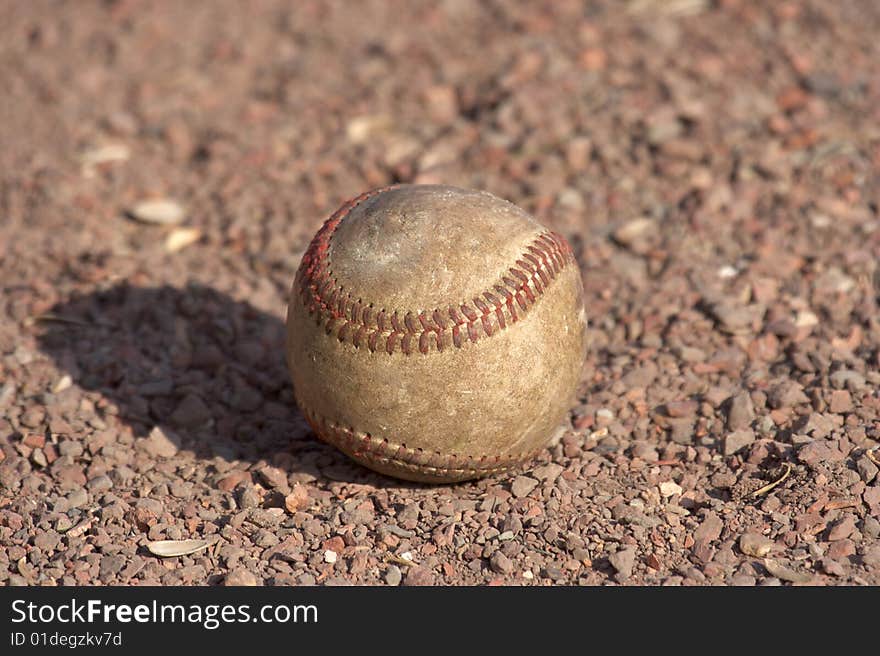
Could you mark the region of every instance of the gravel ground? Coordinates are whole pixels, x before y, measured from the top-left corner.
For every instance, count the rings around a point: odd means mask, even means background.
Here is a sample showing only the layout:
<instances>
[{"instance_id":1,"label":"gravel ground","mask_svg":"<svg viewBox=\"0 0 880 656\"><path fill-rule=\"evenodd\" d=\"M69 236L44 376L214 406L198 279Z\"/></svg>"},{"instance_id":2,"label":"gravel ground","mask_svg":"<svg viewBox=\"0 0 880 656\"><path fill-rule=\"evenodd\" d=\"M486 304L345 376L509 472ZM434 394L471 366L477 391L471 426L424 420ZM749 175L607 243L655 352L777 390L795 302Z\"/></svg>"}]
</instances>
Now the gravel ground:
<instances>
[{"instance_id":1,"label":"gravel ground","mask_svg":"<svg viewBox=\"0 0 880 656\"><path fill-rule=\"evenodd\" d=\"M880 338L876 283L880 250L880 7L872 1L647 0L592 2L296 2L58 2L0 3L0 256L0 585L610 584L691 585L880 584L880 420ZM371 187L400 182L440 182L485 189L519 204L571 239L582 268L591 325L588 364L568 433L522 473L454 486L414 486L372 474L316 440L294 407L283 355L284 298L313 231L340 202ZM144 546L151 540L205 538L211 546L192 555L159 559Z\"/></svg>"}]
</instances>

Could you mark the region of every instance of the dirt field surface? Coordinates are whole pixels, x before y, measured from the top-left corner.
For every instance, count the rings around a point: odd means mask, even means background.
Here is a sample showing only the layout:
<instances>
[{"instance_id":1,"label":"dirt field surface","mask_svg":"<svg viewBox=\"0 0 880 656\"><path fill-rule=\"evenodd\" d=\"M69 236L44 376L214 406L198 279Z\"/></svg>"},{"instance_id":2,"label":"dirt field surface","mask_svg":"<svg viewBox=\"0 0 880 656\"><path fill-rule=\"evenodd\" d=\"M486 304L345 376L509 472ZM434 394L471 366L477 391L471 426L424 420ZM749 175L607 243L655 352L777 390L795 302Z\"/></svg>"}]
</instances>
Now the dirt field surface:
<instances>
[{"instance_id":1,"label":"dirt field surface","mask_svg":"<svg viewBox=\"0 0 880 656\"><path fill-rule=\"evenodd\" d=\"M877 311L880 232L880 4L864 1L643 0L596 2L59 2L0 2L0 583L7 585L107 584L358 585L801 585L880 584L880 394L880 325ZM297 412L284 359L286 295L305 247L326 216L352 195L393 182L436 182L486 189L523 207L571 241L583 272L591 344L578 402L563 440L518 473L454 486L409 485L369 472L317 440ZM163 559L149 553L148 541L207 539L201 552Z\"/></svg>"}]
</instances>

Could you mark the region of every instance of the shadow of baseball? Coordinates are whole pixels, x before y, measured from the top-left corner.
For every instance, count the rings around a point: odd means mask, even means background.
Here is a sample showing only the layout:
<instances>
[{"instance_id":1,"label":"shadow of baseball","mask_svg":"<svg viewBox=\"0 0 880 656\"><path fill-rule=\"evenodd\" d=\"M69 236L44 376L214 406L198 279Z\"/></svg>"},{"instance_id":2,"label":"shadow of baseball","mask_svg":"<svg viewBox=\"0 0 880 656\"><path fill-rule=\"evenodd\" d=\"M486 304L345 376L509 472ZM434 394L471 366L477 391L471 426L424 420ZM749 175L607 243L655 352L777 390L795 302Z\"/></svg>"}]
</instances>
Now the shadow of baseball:
<instances>
[{"instance_id":1,"label":"shadow of baseball","mask_svg":"<svg viewBox=\"0 0 880 656\"><path fill-rule=\"evenodd\" d=\"M117 429L116 441L160 458L183 448L204 459L217 458L270 464L288 473L299 472L330 480L379 484L392 482L360 466L316 438L296 407L284 357L285 327L282 317L271 315L204 285L191 284L181 290L169 286L141 288L124 283L58 303L42 318L39 345L81 389L99 393L91 399L104 407L104 415L116 415L107 425L128 426L131 430ZM158 439L149 437L158 427L162 433Z\"/></svg>"}]
</instances>

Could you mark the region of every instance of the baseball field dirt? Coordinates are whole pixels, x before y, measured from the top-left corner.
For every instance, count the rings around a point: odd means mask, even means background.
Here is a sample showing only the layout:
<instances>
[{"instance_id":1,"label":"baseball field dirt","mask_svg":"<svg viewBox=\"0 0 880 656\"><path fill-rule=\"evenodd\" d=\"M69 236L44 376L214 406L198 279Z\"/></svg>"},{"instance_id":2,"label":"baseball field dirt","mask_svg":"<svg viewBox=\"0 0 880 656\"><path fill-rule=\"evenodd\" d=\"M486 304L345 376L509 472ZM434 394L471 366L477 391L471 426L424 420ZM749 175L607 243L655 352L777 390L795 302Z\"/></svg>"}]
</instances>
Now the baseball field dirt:
<instances>
[{"instance_id":1,"label":"baseball field dirt","mask_svg":"<svg viewBox=\"0 0 880 656\"><path fill-rule=\"evenodd\" d=\"M880 323L878 319L880 212L880 4L863 1L638 0L593 2L211 2L0 2L0 585L880 585ZM582 276L588 325L586 366L562 439L521 469L453 486L409 483L373 473L315 437L297 407L285 358L285 318L290 287L311 238L336 207L367 190L400 183L433 183L488 191L521 207L568 241ZM149 550L159 540L204 540L194 553L159 558Z\"/></svg>"}]
</instances>

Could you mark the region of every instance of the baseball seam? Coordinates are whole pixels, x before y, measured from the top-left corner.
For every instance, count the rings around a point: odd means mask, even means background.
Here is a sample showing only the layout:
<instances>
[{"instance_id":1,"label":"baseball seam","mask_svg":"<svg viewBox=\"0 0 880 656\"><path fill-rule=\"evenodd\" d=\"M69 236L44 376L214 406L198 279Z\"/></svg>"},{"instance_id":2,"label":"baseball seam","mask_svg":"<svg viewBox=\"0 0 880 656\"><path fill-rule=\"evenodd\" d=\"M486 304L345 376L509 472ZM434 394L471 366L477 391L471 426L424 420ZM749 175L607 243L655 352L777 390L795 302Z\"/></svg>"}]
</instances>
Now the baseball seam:
<instances>
[{"instance_id":1,"label":"baseball seam","mask_svg":"<svg viewBox=\"0 0 880 656\"><path fill-rule=\"evenodd\" d=\"M299 291L304 306L328 334L357 348L365 347L371 352L384 351L389 354L402 351L406 356L416 352L426 354L452 347L461 348L468 342L476 342L483 337L490 337L521 319L537 301L549 285L574 258L570 245L561 235L550 231L542 232L524 250L513 266L503 273L492 287L468 300L442 308L412 311L376 309L374 304L355 297L339 285L330 268L329 249L333 235L340 224L356 206L368 199L396 187L392 186L370 191L348 201L327 220L318 232L304 255L295 286Z\"/></svg>"},{"instance_id":2,"label":"baseball seam","mask_svg":"<svg viewBox=\"0 0 880 656\"><path fill-rule=\"evenodd\" d=\"M428 451L421 448L410 448L337 423L314 413L308 408L300 406L301 412L316 433L329 443L343 451L363 460L373 463L388 464L424 475L435 476L439 478L484 476L502 473L536 457L545 447L529 452L505 456L483 456L477 457Z\"/></svg>"}]
</instances>

